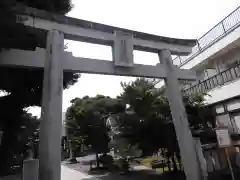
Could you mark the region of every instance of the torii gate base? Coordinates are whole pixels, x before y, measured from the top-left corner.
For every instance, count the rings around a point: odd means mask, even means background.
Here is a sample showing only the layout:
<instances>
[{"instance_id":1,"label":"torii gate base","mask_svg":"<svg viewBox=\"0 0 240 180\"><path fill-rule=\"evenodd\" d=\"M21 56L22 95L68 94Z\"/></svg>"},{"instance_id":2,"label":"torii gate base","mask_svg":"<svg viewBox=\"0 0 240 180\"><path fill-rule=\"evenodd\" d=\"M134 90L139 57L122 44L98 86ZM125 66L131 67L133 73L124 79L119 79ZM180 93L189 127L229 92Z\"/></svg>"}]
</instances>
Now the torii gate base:
<instances>
[{"instance_id":1,"label":"torii gate base","mask_svg":"<svg viewBox=\"0 0 240 180\"><path fill-rule=\"evenodd\" d=\"M47 51L45 66L43 95L42 118L40 134L40 175L40 180L60 180L61 168L60 170L61 158L60 142L61 132L62 92L63 71L61 57L63 54L63 42L64 38L63 34L57 31L50 31L47 40ZM192 136L188 125L188 121L184 105L182 99L180 88L176 74L174 70L175 69L172 63L171 54L169 50L162 50L159 54L159 58L165 67L167 72L165 80L167 92L174 124L181 153L184 170L186 174L187 180L199 180L201 179L199 163L198 164Z\"/></svg>"}]
</instances>

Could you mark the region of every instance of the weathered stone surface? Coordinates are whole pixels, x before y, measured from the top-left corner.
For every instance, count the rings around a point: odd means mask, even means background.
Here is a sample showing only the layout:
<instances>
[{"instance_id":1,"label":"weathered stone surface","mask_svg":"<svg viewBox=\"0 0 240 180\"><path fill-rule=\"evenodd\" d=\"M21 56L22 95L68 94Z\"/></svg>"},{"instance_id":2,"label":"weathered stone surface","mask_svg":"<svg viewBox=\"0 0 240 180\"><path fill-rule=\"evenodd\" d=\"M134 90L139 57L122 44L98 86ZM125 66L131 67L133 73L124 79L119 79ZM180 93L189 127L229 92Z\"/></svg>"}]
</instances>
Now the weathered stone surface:
<instances>
[{"instance_id":1,"label":"weathered stone surface","mask_svg":"<svg viewBox=\"0 0 240 180\"><path fill-rule=\"evenodd\" d=\"M39 174L39 161L36 159L31 159L23 161L23 169L22 180L38 180Z\"/></svg>"},{"instance_id":2,"label":"weathered stone surface","mask_svg":"<svg viewBox=\"0 0 240 180\"><path fill-rule=\"evenodd\" d=\"M47 47L45 64L44 71L43 93L42 108L41 120L40 129L40 141L39 154L40 158L39 165L39 172L40 180L60 180L61 170L60 163L61 165L61 141L62 119L62 102L63 80L62 57L63 56L64 40L63 34L57 31L49 31L47 39Z\"/></svg>"},{"instance_id":3,"label":"weathered stone surface","mask_svg":"<svg viewBox=\"0 0 240 180\"><path fill-rule=\"evenodd\" d=\"M168 99L171 111L173 122L175 129L180 150L185 173L186 175L187 180L201 180L200 166L198 162L197 157L195 146L189 126L188 120L185 108L183 102L182 96L179 84L174 67L172 61L171 54L169 50L164 50L159 53L159 58L161 63L165 66L167 74L166 75L165 82Z\"/></svg>"},{"instance_id":4,"label":"weathered stone surface","mask_svg":"<svg viewBox=\"0 0 240 180\"><path fill-rule=\"evenodd\" d=\"M134 66L133 57L133 38L131 34L124 33L122 32L116 31L115 33L116 39L114 40L113 49L113 58L115 66L129 67L133 67Z\"/></svg>"}]
</instances>

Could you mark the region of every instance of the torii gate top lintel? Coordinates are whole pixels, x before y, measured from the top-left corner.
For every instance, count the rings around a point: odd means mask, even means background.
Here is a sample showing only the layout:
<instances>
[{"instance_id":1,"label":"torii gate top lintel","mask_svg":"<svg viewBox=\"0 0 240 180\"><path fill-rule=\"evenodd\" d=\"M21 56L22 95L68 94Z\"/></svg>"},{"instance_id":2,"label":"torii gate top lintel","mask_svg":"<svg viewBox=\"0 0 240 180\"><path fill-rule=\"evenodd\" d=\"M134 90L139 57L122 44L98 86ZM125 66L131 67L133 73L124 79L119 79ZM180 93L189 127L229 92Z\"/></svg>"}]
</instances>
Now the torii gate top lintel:
<instances>
[{"instance_id":1,"label":"torii gate top lintel","mask_svg":"<svg viewBox=\"0 0 240 180\"><path fill-rule=\"evenodd\" d=\"M171 54L182 55L187 55L192 52L192 47L198 42L194 39L179 39L167 37L159 36L141 32L134 31L117 27L102 24L84 20L68 17L63 15L53 14L46 11L40 10L33 8L21 6L17 5L13 9L16 13L25 20L25 25L47 30L55 29L60 31L64 33L66 39L74 40L106 45L113 45L113 42L116 38L116 32L121 32L132 36L134 49L146 51L151 52L158 52L159 50L166 49L170 50Z\"/></svg>"}]
</instances>

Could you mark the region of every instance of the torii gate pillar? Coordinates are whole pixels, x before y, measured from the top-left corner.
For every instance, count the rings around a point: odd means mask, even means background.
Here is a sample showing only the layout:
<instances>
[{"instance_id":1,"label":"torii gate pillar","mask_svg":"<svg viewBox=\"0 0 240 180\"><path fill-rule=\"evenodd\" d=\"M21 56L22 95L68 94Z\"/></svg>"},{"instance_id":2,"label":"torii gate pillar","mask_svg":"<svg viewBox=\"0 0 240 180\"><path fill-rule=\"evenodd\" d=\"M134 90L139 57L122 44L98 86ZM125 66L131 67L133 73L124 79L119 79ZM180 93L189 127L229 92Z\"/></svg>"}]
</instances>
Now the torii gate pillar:
<instances>
[{"instance_id":1,"label":"torii gate pillar","mask_svg":"<svg viewBox=\"0 0 240 180\"><path fill-rule=\"evenodd\" d=\"M53 30L48 32L47 39L47 43L46 56L44 68L43 96L42 103L42 110L41 117L40 130L39 165L39 172L40 180L61 180L61 141L62 119L62 103L63 81L63 75L62 58L64 47L64 35L58 31Z\"/></svg>"},{"instance_id":2,"label":"torii gate pillar","mask_svg":"<svg viewBox=\"0 0 240 180\"><path fill-rule=\"evenodd\" d=\"M169 50L162 50L159 54L160 63L161 63L165 66L166 70L166 78L164 79L166 87L167 95L171 111L174 126L178 142L180 148L181 158L186 176L187 180L199 180L203 178L201 178L200 169L200 164L198 163L196 151L195 149L191 131L190 132L188 120L184 104L183 103L182 95L179 84L178 79L174 70L174 66L172 62L171 54Z\"/></svg>"}]
</instances>

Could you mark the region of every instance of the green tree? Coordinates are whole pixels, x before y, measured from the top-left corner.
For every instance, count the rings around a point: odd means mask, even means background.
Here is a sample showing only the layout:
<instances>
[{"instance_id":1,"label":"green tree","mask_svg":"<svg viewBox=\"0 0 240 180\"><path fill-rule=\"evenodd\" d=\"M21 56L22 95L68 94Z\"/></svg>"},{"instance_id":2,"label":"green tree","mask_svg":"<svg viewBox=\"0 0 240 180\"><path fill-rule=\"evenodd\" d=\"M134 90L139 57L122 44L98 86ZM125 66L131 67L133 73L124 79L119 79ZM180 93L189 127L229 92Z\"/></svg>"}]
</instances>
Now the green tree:
<instances>
[{"instance_id":1,"label":"green tree","mask_svg":"<svg viewBox=\"0 0 240 180\"><path fill-rule=\"evenodd\" d=\"M15 140L20 135L17 133L21 131L21 126L25 112L24 108L31 106L41 106L42 87L43 75L43 70L20 68L0 67L0 90L5 91L9 94L8 96L0 97L0 101L1 113L0 117L1 119L0 124L1 128L4 132L0 149L0 172L4 173L6 168L9 168L8 164L12 157L16 148L14 145ZM12 11L12 7L19 3L32 7L45 10L56 13L63 14L67 13L71 8L70 0L51 0L47 1L37 0L0 0L0 22L1 26L0 35L1 42L0 43L0 54L3 49L15 48L20 49L33 50L37 47L45 48L46 42L46 33L47 32L27 27L16 21L17 19L16 14ZM64 80L63 84L65 89L77 81L79 75L75 73L65 72L64 75Z\"/></svg>"},{"instance_id":2,"label":"green tree","mask_svg":"<svg viewBox=\"0 0 240 180\"><path fill-rule=\"evenodd\" d=\"M158 96L158 92L156 88L154 87L157 81L153 80L150 80L142 78L137 78L136 80L129 83L121 83L122 89L123 87L123 92L120 96L124 103L129 104L133 111L141 118L146 118L153 113L155 113L154 109L152 108L153 104L154 103Z\"/></svg>"},{"instance_id":3,"label":"green tree","mask_svg":"<svg viewBox=\"0 0 240 180\"><path fill-rule=\"evenodd\" d=\"M159 81L145 79L143 78L139 78L134 81L127 84L122 82L123 92L120 97L126 103L130 105L130 109L136 114L134 115L126 115L121 119L124 119L124 126L130 126L132 130L129 132L133 132L128 136L131 140L132 145L138 144L144 155L148 155L154 152L158 151L160 144L165 142L160 140L163 136L159 133L161 128L163 123L163 119L165 120L168 116L170 111L167 103L164 104L165 101L159 95L159 91L155 88L155 84ZM162 115L160 110L161 108L164 112ZM165 117L162 116L165 115Z\"/></svg>"},{"instance_id":4,"label":"green tree","mask_svg":"<svg viewBox=\"0 0 240 180\"><path fill-rule=\"evenodd\" d=\"M129 104L131 109L136 113L138 121L130 117L128 122L124 116L125 121L124 126L131 126L136 129L128 136L131 140L132 144L138 144L142 150L144 155L150 155L160 149L166 150L167 154L164 154L168 160L170 167L170 161L172 161L176 170L177 165L174 157L177 157L180 162L180 156L179 149L176 136L169 105L167 98L160 93L155 87L156 82L154 79L153 81L143 78L139 78L134 81L127 84L122 82L123 92L120 97L125 102ZM213 114L211 108L205 106L204 101L203 94L197 94L190 97L183 97L184 102L186 109L189 121L190 128L192 129L193 135L196 130L202 130L205 135L206 133L206 129L211 129L208 124L214 124L213 118Z\"/></svg>"},{"instance_id":5,"label":"green tree","mask_svg":"<svg viewBox=\"0 0 240 180\"><path fill-rule=\"evenodd\" d=\"M97 97L88 97L88 96L81 98L76 98L71 101L72 105L68 109L66 114L67 118L66 122L68 130L68 137L71 142L77 139L82 141L78 141L79 144L82 143L90 147L91 150L96 153L96 158L98 163L98 153L107 153L109 150L108 146L109 140L108 133L108 129L106 126L106 117L111 113L116 113L124 111L125 107L119 99L115 99L107 97L100 95L95 96ZM77 151L79 150L75 149Z\"/></svg>"}]
</instances>

